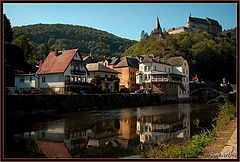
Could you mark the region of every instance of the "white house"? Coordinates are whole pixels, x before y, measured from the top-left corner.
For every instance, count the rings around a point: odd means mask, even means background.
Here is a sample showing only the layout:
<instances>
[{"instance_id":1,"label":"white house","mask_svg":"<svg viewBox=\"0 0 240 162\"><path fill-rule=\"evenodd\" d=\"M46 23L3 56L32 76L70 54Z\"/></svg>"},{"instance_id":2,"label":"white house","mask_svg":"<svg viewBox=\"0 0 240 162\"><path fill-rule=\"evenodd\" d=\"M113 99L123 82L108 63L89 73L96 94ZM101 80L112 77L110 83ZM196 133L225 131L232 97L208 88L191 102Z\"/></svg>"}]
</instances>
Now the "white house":
<instances>
[{"instance_id":1,"label":"white house","mask_svg":"<svg viewBox=\"0 0 240 162\"><path fill-rule=\"evenodd\" d=\"M178 72L180 71L183 76L182 79L182 86L183 84L184 89L178 89L179 98L188 98L189 96L190 89L189 86L189 66L187 60L182 57L183 56L180 56L176 57L172 57L168 59L168 63L169 61L170 63L173 67Z\"/></svg>"},{"instance_id":2,"label":"white house","mask_svg":"<svg viewBox=\"0 0 240 162\"><path fill-rule=\"evenodd\" d=\"M118 88L116 91L112 85L114 81L118 81L119 82L118 74L120 74L121 73L117 71L103 65L104 64L98 63L90 63L86 65L89 72L88 81L89 82L93 81L92 80L92 79L96 78L100 79L101 83L101 86L104 87L108 88L110 91L111 92L118 91Z\"/></svg>"},{"instance_id":3,"label":"white house","mask_svg":"<svg viewBox=\"0 0 240 162\"><path fill-rule=\"evenodd\" d=\"M37 74L19 74L15 76L15 88L18 89L22 89L20 88L27 89L34 88L38 86L38 79L36 75Z\"/></svg>"},{"instance_id":4,"label":"white house","mask_svg":"<svg viewBox=\"0 0 240 162\"><path fill-rule=\"evenodd\" d=\"M87 82L88 70L87 72L86 64L83 60L80 53L78 49L72 49L74 50L69 50L59 51L57 50L53 52L50 52L46 59L44 60L40 63L38 71L37 70L36 75L33 79L35 80L33 84L29 84L29 82L31 75L29 75L16 76L16 79L15 86L21 88L29 88L30 86L37 88L46 89L50 89L56 93L62 94L68 91L73 90L78 91L83 87L81 83L83 82ZM17 78L20 77L19 79ZM20 80L21 77L21 82Z\"/></svg>"},{"instance_id":5,"label":"white house","mask_svg":"<svg viewBox=\"0 0 240 162\"><path fill-rule=\"evenodd\" d=\"M159 57L149 56L150 55L146 56L140 61L139 66L139 72L137 72L136 77L136 83L139 84L141 89L150 90L151 90L155 93L163 93L167 94L169 99L176 99L185 98L189 97L189 71L187 61L181 57L173 57L168 60L165 60ZM179 64L174 64L177 63Z\"/></svg>"}]
</instances>

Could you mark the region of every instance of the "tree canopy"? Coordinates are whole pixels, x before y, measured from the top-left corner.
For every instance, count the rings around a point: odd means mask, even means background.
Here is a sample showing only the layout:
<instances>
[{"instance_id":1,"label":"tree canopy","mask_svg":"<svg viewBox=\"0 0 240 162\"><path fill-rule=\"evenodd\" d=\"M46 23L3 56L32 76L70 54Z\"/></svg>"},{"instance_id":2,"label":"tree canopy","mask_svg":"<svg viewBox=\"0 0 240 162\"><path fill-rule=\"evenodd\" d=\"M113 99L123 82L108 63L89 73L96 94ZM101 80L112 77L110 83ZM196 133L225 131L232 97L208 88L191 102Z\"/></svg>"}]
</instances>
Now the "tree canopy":
<instances>
[{"instance_id":1,"label":"tree canopy","mask_svg":"<svg viewBox=\"0 0 240 162\"><path fill-rule=\"evenodd\" d=\"M35 48L32 54L37 59L41 57L47 53L51 50L52 51L57 48L61 50L62 49L73 49L78 48L81 52L86 53L92 53L94 57L98 60L105 55L107 56L116 55L118 56L134 43L135 41L130 40L121 38L107 32L87 27L83 26L62 24L36 24L34 25L30 25L18 27L13 27L14 35L14 39L19 39L17 38L24 34L34 48Z\"/></svg>"},{"instance_id":2,"label":"tree canopy","mask_svg":"<svg viewBox=\"0 0 240 162\"><path fill-rule=\"evenodd\" d=\"M231 30L225 31L215 36L212 35L206 32L199 31L187 33L182 33L171 35L165 33L164 39L158 40L151 36L147 36L142 38L139 43L136 43L124 52L122 56L132 55L134 56L141 55L145 55L152 54L168 58L172 56L177 56L181 55L188 61L190 68L190 75L193 76L196 74L203 80L208 81L216 81L220 82L224 76L229 82L235 82L236 80L236 28Z\"/></svg>"},{"instance_id":3,"label":"tree canopy","mask_svg":"<svg viewBox=\"0 0 240 162\"><path fill-rule=\"evenodd\" d=\"M11 26L10 20L7 18L5 14L4 15L4 42L11 42L13 39L13 32Z\"/></svg>"}]
</instances>

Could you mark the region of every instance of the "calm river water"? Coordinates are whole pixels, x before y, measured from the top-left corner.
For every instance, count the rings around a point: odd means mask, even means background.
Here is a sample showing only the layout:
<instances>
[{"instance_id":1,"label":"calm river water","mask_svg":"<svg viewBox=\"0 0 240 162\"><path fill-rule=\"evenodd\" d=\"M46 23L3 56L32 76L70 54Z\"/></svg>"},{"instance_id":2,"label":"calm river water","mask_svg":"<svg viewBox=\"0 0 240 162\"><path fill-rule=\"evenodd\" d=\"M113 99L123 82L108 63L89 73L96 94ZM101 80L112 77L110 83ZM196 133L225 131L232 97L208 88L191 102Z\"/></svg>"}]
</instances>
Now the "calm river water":
<instances>
[{"instance_id":1,"label":"calm river water","mask_svg":"<svg viewBox=\"0 0 240 162\"><path fill-rule=\"evenodd\" d=\"M85 157L92 158L99 157L120 158L131 155L138 154L141 150L150 145L154 145L160 142L169 142L173 143L184 142L193 135L206 128L211 129L212 124L211 121L215 116L217 111L217 107L211 107L205 104L170 104L166 105L131 108L126 108L110 110L98 110L60 114L52 116L30 117L16 117L12 118L8 117L5 118L4 145L4 149L5 157L60 157Z\"/></svg>"}]
</instances>

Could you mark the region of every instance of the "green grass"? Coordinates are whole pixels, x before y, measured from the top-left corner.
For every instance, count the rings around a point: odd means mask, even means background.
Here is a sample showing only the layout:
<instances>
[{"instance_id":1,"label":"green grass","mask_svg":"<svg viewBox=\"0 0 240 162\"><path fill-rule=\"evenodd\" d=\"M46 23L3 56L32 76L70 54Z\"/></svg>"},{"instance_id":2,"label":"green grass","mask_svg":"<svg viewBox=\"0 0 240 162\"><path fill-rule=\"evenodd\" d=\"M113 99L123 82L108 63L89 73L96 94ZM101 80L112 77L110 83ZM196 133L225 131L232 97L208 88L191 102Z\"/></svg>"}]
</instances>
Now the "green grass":
<instances>
[{"instance_id":1,"label":"green grass","mask_svg":"<svg viewBox=\"0 0 240 162\"><path fill-rule=\"evenodd\" d=\"M192 158L197 157L204 147L210 142L214 140L214 137L210 134L206 132L193 136L187 143L181 145L179 144L169 144L163 143L159 144L157 148L151 148L146 152L144 157L151 158Z\"/></svg>"}]
</instances>

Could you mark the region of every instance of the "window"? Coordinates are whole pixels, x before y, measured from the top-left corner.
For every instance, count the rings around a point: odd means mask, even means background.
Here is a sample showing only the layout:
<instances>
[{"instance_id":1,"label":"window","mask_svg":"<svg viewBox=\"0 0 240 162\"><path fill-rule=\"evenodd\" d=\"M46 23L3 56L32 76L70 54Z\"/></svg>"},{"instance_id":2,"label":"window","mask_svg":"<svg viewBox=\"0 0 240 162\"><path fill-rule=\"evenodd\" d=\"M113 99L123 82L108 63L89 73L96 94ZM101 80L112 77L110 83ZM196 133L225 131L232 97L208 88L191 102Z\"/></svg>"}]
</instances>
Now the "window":
<instances>
[{"instance_id":1,"label":"window","mask_svg":"<svg viewBox=\"0 0 240 162\"><path fill-rule=\"evenodd\" d=\"M63 81L63 76L62 75L58 75L58 80L59 82Z\"/></svg>"},{"instance_id":2,"label":"window","mask_svg":"<svg viewBox=\"0 0 240 162\"><path fill-rule=\"evenodd\" d=\"M170 66L169 69L169 74L171 71L170 70Z\"/></svg>"},{"instance_id":3,"label":"window","mask_svg":"<svg viewBox=\"0 0 240 162\"><path fill-rule=\"evenodd\" d=\"M32 82L32 77L30 77L29 80L29 82Z\"/></svg>"},{"instance_id":4,"label":"window","mask_svg":"<svg viewBox=\"0 0 240 162\"><path fill-rule=\"evenodd\" d=\"M144 66L144 71L147 71L147 66Z\"/></svg>"},{"instance_id":5,"label":"window","mask_svg":"<svg viewBox=\"0 0 240 162\"><path fill-rule=\"evenodd\" d=\"M71 76L70 81L72 84L74 82L74 78L75 77Z\"/></svg>"},{"instance_id":6,"label":"window","mask_svg":"<svg viewBox=\"0 0 240 162\"><path fill-rule=\"evenodd\" d=\"M86 82L86 77L83 77L83 82Z\"/></svg>"},{"instance_id":7,"label":"window","mask_svg":"<svg viewBox=\"0 0 240 162\"><path fill-rule=\"evenodd\" d=\"M156 65L154 65L153 68L153 70L156 70Z\"/></svg>"},{"instance_id":8,"label":"window","mask_svg":"<svg viewBox=\"0 0 240 162\"><path fill-rule=\"evenodd\" d=\"M20 82L25 82L25 77L23 76L20 77Z\"/></svg>"},{"instance_id":9,"label":"window","mask_svg":"<svg viewBox=\"0 0 240 162\"><path fill-rule=\"evenodd\" d=\"M78 77L78 82L81 82L82 80L82 78L80 77Z\"/></svg>"},{"instance_id":10,"label":"window","mask_svg":"<svg viewBox=\"0 0 240 162\"><path fill-rule=\"evenodd\" d=\"M44 77L46 76L42 77L42 82L46 82L46 77Z\"/></svg>"},{"instance_id":11,"label":"window","mask_svg":"<svg viewBox=\"0 0 240 162\"><path fill-rule=\"evenodd\" d=\"M167 70L165 66L165 68L165 73Z\"/></svg>"}]
</instances>

